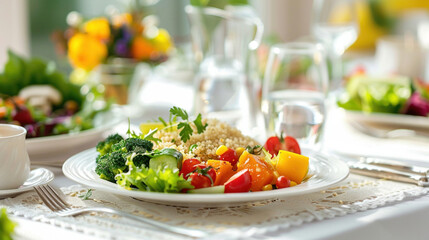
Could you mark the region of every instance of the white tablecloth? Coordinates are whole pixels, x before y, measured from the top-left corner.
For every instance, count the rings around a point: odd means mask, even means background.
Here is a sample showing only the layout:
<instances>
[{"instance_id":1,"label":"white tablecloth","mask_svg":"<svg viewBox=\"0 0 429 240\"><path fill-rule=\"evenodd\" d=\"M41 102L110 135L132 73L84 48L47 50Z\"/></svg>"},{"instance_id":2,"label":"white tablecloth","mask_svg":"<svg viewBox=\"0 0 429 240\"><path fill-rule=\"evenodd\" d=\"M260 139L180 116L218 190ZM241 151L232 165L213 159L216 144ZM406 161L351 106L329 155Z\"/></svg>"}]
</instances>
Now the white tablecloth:
<instances>
[{"instance_id":1,"label":"white tablecloth","mask_svg":"<svg viewBox=\"0 0 429 240\"><path fill-rule=\"evenodd\" d=\"M429 215L429 195L413 197L408 196L402 200L388 203L373 209L347 214L343 216L335 216L331 219L325 219L318 221L305 222L299 226L284 228L258 235L256 239L266 238L271 239L394 239L427 239L427 215ZM421 165L429 167L429 141L424 142L420 141L399 139L393 140L381 140L366 136L352 129L345 121L343 115L336 111L332 111L328 118L325 131L325 150L330 151L349 153L378 155L404 158ZM16 230L17 239L97 239L97 237L83 234L71 229L60 228L55 225L32 221L19 217L12 217L19 225ZM165 117L170 106L166 101L157 105L156 95L151 95L151 102L147 102L143 118L131 120L136 124L145 120L152 120L157 116ZM165 92L178 90L189 91L189 87L180 82L175 86L163 82L148 83L148 88L162 86ZM77 184L64 177L60 168L51 168L54 172L56 177L52 185L59 187L65 187ZM179 101L176 105L189 109L192 98L187 95ZM121 239L119 235L111 239ZM146 239L143 235L141 239Z\"/></svg>"}]
</instances>

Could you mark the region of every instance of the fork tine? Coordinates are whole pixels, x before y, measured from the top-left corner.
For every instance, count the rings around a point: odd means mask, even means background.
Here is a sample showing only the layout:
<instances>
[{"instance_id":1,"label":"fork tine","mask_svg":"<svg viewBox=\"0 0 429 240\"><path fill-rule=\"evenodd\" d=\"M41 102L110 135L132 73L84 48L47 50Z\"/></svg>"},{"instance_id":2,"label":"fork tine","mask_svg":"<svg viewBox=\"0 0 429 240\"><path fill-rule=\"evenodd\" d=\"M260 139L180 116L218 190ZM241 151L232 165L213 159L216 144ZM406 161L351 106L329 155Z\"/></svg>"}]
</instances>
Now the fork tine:
<instances>
[{"instance_id":1,"label":"fork tine","mask_svg":"<svg viewBox=\"0 0 429 240\"><path fill-rule=\"evenodd\" d=\"M45 185L41 186L41 189L46 195L50 200L53 205L57 208L57 211L64 210L62 209L68 208L67 204L64 203L64 202L52 188L48 185Z\"/></svg>"},{"instance_id":2,"label":"fork tine","mask_svg":"<svg viewBox=\"0 0 429 240\"><path fill-rule=\"evenodd\" d=\"M36 192L47 207L53 211L57 211L58 209L58 207L54 205L54 204L50 199L42 190L39 186L35 186L34 188Z\"/></svg>"},{"instance_id":3,"label":"fork tine","mask_svg":"<svg viewBox=\"0 0 429 240\"><path fill-rule=\"evenodd\" d=\"M65 201L63 199L57 192L57 190L56 190L48 184L46 184L45 187L51 194L51 195L58 203L58 204L62 206L62 208L68 208L69 206L69 204Z\"/></svg>"}]
</instances>

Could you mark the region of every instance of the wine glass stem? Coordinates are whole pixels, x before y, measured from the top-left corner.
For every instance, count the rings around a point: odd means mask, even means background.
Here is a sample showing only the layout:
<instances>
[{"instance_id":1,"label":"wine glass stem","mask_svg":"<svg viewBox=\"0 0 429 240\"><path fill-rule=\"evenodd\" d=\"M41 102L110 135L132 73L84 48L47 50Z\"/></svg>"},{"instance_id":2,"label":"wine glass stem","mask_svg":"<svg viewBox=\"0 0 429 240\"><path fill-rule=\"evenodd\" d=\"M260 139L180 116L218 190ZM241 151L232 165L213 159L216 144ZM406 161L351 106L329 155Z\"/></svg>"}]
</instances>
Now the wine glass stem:
<instances>
[{"instance_id":1,"label":"wine glass stem","mask_svg":"<svg viewBox=\"0 0 429 240\"><path fill-rule=\"evenodd\" d=\"M330 91L334 91L338 89L341 85L342 79L342 72L343 74L342 67L342 56L339 54L332 52L331 51L330 58L332 70L331 80L330 83L330 88L329 86Z\"/></svg>"}]
</instances>

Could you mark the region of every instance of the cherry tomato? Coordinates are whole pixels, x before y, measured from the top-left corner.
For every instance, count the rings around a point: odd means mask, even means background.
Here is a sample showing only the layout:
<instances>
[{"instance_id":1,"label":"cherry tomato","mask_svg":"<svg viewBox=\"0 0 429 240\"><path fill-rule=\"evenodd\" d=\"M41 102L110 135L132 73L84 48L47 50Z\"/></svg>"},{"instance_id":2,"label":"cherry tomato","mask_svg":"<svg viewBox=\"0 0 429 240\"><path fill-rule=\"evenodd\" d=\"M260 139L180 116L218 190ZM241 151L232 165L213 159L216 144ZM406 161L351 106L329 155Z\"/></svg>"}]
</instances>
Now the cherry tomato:
<instances>
[{"instance_id":1,"label":"cherry tomato","mask_svg":"<svg viewBox=\"0 0 429 240\"><path fill-rule=\"evenodd\" d=\"M298 143L296 139L290 136L286 136L284 139L276 136L271 136L273 137L268 138L264 146L264 147L272 156L278 155L279 150L284 150L292 152L299 154L301 154L301 151Z\"/></svg>"},{"instance_id":2,"label":"cherry tomato","mask_svg":"<svg viewBox=\"0 0 429 240\"><path fill-rule=\"evenodd\" d=\"M232 176L225 184L225 193L232 193L247 192L250 190L252 181L250 173L248 169L243 169Z\"/></svg>"},{"instance_id":3,"label":"cherry tomato","mask_svg":"<svg viewBox=\"0 0 429 240\"><path fill-rule=\"evenodd\" d=\"M213 185L216 179L216 172L214 168L203 163L196 165L196 170L195 168L194 172L202 173L201 174L209 178L211 183L211 185Z\"/></svg>"},{"instance_id":4,"label":"cherry tomato","mask_svg":"<svg viewBox=\"0 0 429 240\"><path fill-rule=\"evenodd\" d=\"M286 148L281 150L285 150L299 154L301 154L301 150L299 144L296 139L290 136L286 136L284 140L284 148Z\"/></svg>"},{"instance_id":5,"label":"cherry tomato","mask_svg":"<svg viewBox=\"0 0 429 240\"><path fill-rule=\"evenodd\" d=\"M278 189L290 187L290 185L291 181L287 178L285 176L282 176L278 177L276 182L276 186Z\"/></svg>"},{"instance_id":6,"label":"cherry tomato","mask_svg":"<svg viewBox=\"0 0 429 240\"><path fill-rule=\"evenodd\" d=\"M196 189L210 187L211 185L211 181L208 177L203 175L203 174L197 172L193 172L189 177L190 180L191 178L191 183L195 188Z\"/></svg>"},{"instance_id":7,"label":"cherry tomato","mask_svg":"<svg viewBox=\"0 0 429 240\"><path fill-rule=\"evenodd\" d=\"M265 149L273 156L278 154L279 150L281 150L282 144L277 136L273 136L268 138L264 146Z\"/></svg>"},{"instance_id":8,"label":"cherry tomato","mask_svg":"<svg viewBox=\"0 0 429 240\"><path fill-rule=\"evenodd\" d=\"M192 159L187 159L182 162L182 166L180 171L180 175L181 175L186 179L188 179L189 175L198 167L195 165L201 164L201 161L197 159L191 158Z\"/></svg>"},{"instance_id":9,"label":"cherry tomato","mask_svg":"<svg viewBox=\"0 0 429 240\"><path fill-rule=\"evenodd\" d=\"M236 165L238 161L238 157L235 150L228 148L229 149L219 156L220 161L221 160L230 162L232 166L234 166Z\"/></svg>"}]
</instances>

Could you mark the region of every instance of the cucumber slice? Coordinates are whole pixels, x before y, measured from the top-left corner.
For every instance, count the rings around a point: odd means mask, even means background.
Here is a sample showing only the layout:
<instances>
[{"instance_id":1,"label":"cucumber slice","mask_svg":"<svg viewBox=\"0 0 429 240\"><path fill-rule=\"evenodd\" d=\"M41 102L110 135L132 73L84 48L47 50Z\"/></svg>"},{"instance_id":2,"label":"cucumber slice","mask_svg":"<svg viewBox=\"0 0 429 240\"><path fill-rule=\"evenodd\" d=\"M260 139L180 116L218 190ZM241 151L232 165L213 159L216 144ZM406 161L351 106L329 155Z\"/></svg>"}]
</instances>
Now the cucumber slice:
<instances>
[{"instance_id":1,"label":"cucumber slice","mask_svg":"<svg viewBox=\"0 0 429 240\"><path fill-rule=\"evenodd\" d=\"M173 170L176 169L180 169L181 167L183 156L180 152L175 149L169 148L165 148L158 153L150 159L149 163L149 167L155 170L169 168Z\"/></svg>"},{"instance_id":2,"label":"cucumber slice","mask_svg":"<svg viewBox=\"0 0 429 240\"><path fill-rule=\"evenodd\" d=\"M193 189L187 191L187 193L198 194L220 194L224 193L225 189L225 187L224 185L221 185L217 186L209 187L205 188Z\"/></svg>"}]
</instances>

